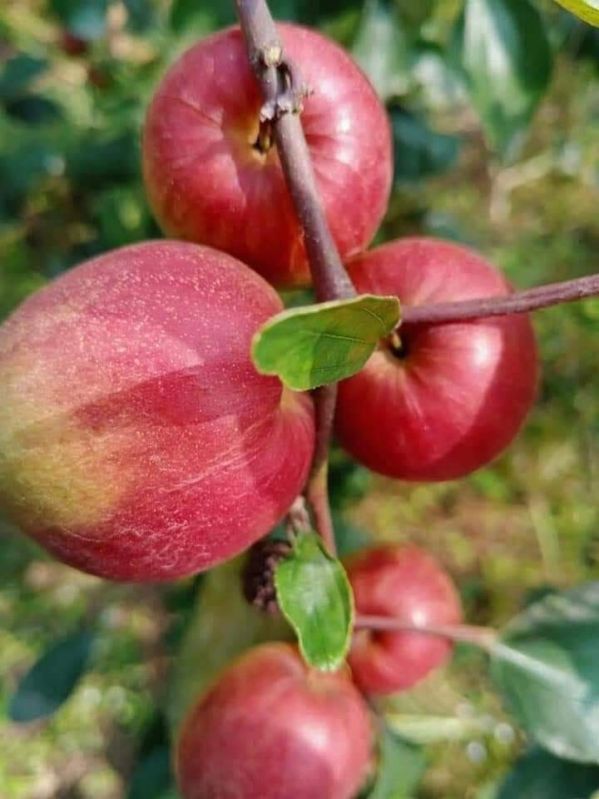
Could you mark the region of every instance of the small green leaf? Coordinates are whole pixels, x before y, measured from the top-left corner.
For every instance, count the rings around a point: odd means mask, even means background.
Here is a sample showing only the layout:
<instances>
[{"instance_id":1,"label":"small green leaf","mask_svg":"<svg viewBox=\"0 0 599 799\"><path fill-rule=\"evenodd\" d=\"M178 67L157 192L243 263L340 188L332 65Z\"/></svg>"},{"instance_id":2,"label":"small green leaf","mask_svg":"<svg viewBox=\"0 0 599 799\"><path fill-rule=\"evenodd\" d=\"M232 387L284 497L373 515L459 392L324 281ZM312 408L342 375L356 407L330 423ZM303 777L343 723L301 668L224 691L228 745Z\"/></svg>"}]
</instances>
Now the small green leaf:
<instances>
[{"instance_id":1,"label":"small green leaf","mask_svg":"<svg viewBox=\"0 0 599 799\"><path fill-rule=\"evenodd\" d=\"M535 109L549 83L552 63L550 47L542 19L537 9L527 0L467 0L462 20L459 26L459 34L462 66L465 72L471 100L480 117L490 143L503 158L510 159L518 148Z\"/></svg>"},{"instance_id":2,"label":"small green leaf","mask_svg":"<svg viewBox=\"0 0 599 799\"><path fill-rule=\"evenodd\" d=\"M599 0L556 0L560 5L581 19L590 24L599 27Z\"/></svg>"},{"instance_id":3,"label":"small green leaf","mask_svg":"<svg viewBox=\"0 0 599 799\"><path fill-rule=\"evenodd\" d=\"M296 632L302 654L309 664L322 670L335 670L343 663L350 645L353 620L353 595L344 568L338 560L326 552L320 538L314 533L298 536L291 556L280 563L275 572L275 584L279 606L284 615Z\"/></svg>"},{"instance_id":4,"label":"small green leaf","mask_svg":"<svg viewBox=\"0 0 599 799\"><path fill-rule=\"evenodd\" d=\"M22 679L9 704L9 717L15 722L28 722L49 716L55 712L70 696L87 667L94 638L92 631L84 630L68 636L48 648Z\"/></svg>"},{"instance_id":5,"label":"small green leaf","mask_svg":"<svg viewBox=\"0 0 599 799\"><path fill-rule=\"evenodd\" d=\"M368 794L368 799L407 799L412 796L420 781L427 766L426 757L421 749L393 734L389 729L385 728L379 737L378 748L378 758L375 782L371 790Z\"/></svg>"},{"instance_id":6,"label":"small green leaf","mask_svg":"<svg viewBox=\"0 0 599 799\"><path fill-rule=\"evenodd\" d=\"M599 768L595 766L583 765L560 759L540 749L533 749L518 760L500 789L497 799L590 799L599 786Z\"/></svg>"},{"instance_id":7,"label":"small green leaf","mask_svg":"<svg viewBox=\"0 0 599 799\"><path fill-rule=\"evenodd\" d=\"M492 651L492 674L521 724L541 745L557 756L580 762L599 763L599 619L599 582L593 582L565 592L551 594L529 607L509 624Z\"/></svg>"},{"instance_id":8,"label":"small green leaf","mask_svg":"<svg viewBox=\"0 0 599 799\"><path fill-rule=\"evenodd\" d=\"M344 379L358 372L364 365L376 347L378 341L391 333L400 320L399 300L395 297L382 297L371 295L362 295L350 300L334 301L284 311L268 321L255 335L252 346L252 355L255 366L262 374L277 375L290 389L307 390Z\"/></svg>"}]
</instances>

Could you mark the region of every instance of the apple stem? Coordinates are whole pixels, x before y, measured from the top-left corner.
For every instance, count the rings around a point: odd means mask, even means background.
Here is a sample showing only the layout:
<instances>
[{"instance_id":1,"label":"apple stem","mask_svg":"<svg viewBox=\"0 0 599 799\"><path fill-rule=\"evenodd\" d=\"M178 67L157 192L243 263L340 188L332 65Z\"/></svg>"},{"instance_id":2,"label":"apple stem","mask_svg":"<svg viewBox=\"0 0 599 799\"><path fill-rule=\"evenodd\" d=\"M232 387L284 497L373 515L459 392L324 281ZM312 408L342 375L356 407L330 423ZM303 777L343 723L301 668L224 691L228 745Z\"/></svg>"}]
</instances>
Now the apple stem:
<instances>
[{"instance_id":1,"label":"apple stem","mask_svg":"<svg viewBox=\"0 0 599 799\"><path fill-rule=\"evenodd\" d=\"M453 624L441 625L421 625L414 622L400 620L389 616L356 615L354 629L369 629L377 631L400 632L416 632L450 639L454 641L473 645L490 652L496 643L498 635L497 631L489 627Z\"/></svg>"},{"instance_id":2,"label":"apple stem","mask_svg":"<svg viewBox=\"0 0 599 799\"><path fill-rule=\"evenodd\" d=\"M337 395L337 384L316 388L313 393L315 403L316 425L316 437L315 450L310 474L306 488L306 497L313 511L315 526L330 553L336 555L336 543L328 493L328 454L333 425Z\"/></svg>"},{"instance_id":3,"label":"apple stem","mask_svg":"<svg viewBox=\"0 0 599 799\"><path fill-rule=\"evenodd\" d=\"M264 103L260 117L272 120L274 138L286 181L304 237L316 297L319 302L354 297L356 293L344 266L328 226L318 191L312 164L300 117L303 98L310 93L310 89L304 85L294 66L284 60L283 48L266 0L235 0L237 14L246 43L250 61L262 91ZM316 528L331 553L335 554L336 549L328 493L328 455L337 395L336 385L329 385L314 391L316 422L316 442L313 462L305 493L312 510Z\"/></svg>"},{"instance_id":4,"label":"apple stem","mask_svg":"<svg viewBox=\"0 0 599 799\"><path fill-rule=\"evenodd\" d=\"M599 273L580 278L539 286L523 291L500 297L491 297L455 302L403 307L401 324L417 325L422 324L428 325L467 321L481 318L523 313L599 295Z\"/></svg>"}]
</instances>

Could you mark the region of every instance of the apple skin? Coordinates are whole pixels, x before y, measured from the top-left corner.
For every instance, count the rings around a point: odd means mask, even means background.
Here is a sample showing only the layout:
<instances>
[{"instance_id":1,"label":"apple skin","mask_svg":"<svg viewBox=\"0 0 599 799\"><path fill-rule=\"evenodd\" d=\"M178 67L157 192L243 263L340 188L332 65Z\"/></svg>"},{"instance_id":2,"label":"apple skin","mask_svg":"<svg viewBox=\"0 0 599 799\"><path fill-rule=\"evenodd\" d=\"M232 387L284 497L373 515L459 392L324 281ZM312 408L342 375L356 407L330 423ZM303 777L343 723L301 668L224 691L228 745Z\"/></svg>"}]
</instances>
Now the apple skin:
<instances>
[{"instance_id":1,"label":"apple skin","mask_svg":"<svg viewBox=\"0 0 599 799\"><path fill-rule=\"evenodd\" d=\"M174 241L152 241L118 249L80 265L31 296L0 328L0 504L24 531L65 562L96 575L119 580L154 581L172 579L207 569L247 548L276 524L303 488L315 442L311 398L284 390L278 379L258 375L250 360L250 340L259 326L283 307L278 296L262 278L235 259L205 247Z\"/></svg>"},{"instance_id":2,"label":"apple skin","mask_svg":"<svg viewBox=\"0 0 599 799\"><path fill-rule=\"evenodd\" d=\"M416 546L389 545L370 549L351 558L346 565L348 576L354 592L356 612L363 615L389 616L409 624L449 625L461 623L462 617L460 598L450 578L432 556ZM391 632L360 629L355 632L348 661L351 668L354 681L363 692L370 695L392 694L408 689L446 661L452 653L452 644L445 638L408 631Z\"/></svg>"},{"instance_id":3,"label":"apple skin","mask_svg":"<svg viewBox=\"0 0 599 799\"><path fill-rule=\"evenodd\" d=\"M516 315L432 326L401 326L400 335L406 354L397 358L388 343L383 341L360 373L340 383L336 422L337 433L344 448L362 464L386 476L414 481L442 481L460 478L488 463L506 448L518 432L535 398L538 378L538 360L534 333L528 315ZM506 295L511 289L501 274L472 250L459 245L430 238L406 238L382 246L351 261L347 269L358 292L370 292L381 295L397 295L404 306Z\"/></svg>"},{"instance_id":4,"label":"apple skin","mask_svg":"<svg viewBox=\"0 0 599 799\"><path fill-rule=\"evenodd\" d=\"M176 770L180 791L185 799L346 799L356 795L368 772L372 737L372 731L368 708L352 682L346 670L334 673L317 672L306 667L293 645L270 643L252 649L227 668L218 681L194 706L183 723L176 750Z\"/></svg>"},{"instance_id":5,"label":"apple skin","mask_svg":"<svg viewBox=\"0 0 599 799\"><path fill-rule=\"evenodd\" d=\"M146 189L157 220L168 236L207 244L241 259L277 287L309 285L310 277L304 243L275 147L263 154L254 147L258 134L261 97L240 31L232 27L199 41L170 68L157 89L147 113L143 137L143 167ZM306 99L301 117L325 214L330 230L343 257L359 252L370 242L386 210L392 178L391 134L387 115L368 80L344 50L317 32L292 24L278 25L286 56L300 69L303 81L315 91Z\"/></svg>"}]
</instances>

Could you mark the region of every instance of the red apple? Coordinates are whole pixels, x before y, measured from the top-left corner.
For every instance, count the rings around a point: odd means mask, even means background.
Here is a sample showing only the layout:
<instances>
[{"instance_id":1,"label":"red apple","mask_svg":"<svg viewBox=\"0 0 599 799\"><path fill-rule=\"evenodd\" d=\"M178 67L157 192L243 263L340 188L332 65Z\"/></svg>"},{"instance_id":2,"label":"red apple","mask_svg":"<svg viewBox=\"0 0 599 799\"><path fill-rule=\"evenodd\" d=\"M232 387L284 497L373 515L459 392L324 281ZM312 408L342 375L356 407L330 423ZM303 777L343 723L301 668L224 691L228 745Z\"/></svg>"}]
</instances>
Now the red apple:
<instances>
[{"instance_id":1,"label":"red apple","mask_svg":"<svg viewBox=\"0 0 599 799\"><path fill-rule=\"evenodd\" d=\"M459 624L462 618L460 598L450 578L432 556L416 546L381 546L361 553L348 562L347 571L354 592L356 612L363 615L388 616L408 625L423 626ZM349 660L354 680L360 689L367 694L388 694L408 689L449 658L453 647L446 638L409 631L384 631L361 629L355 633Z\"/></svg>"},{"instance_id":2,"label":"red apple","mask_svg":"<svg viewBox=\"0 0 599 799\"><path fill-rule=\"evenodd\" d=\"M368 771L372 735L368 709L346 672L326 673L310 670L291 645L272 643L252 649L227 669L216 684L194 706L183 724L176 751L176 768L180 790L184 799L326 799L348 799L356 795Z\"/></svg>"},{"instance_id":3,"label":"red apple","mask_svg":"<svg viewBox=\"0 0 599 799\"><path fill-rule=\"evenodd\" d=\"M148 111L143 138L143 168L148 197L159 222L168 235L211 245L238 257L278 287L309 284L309 272L303 240L275 148L258 147L259 117L262 100L239 29L231 28L199 41L170 68L159 86ZM315 31L289 24L278 25L285 53L299 68L303 79L314 91L305 101L302 120L327 221L343 256L361 251L371 240L386 209L392 174L390 129L385 111L364 74L341 48Z\"/></svg>"},{"instance_id":4,"label":"red apple","mask_svg":"<svg viewBox=\"0 0 599 799\"><path fill-rule=\"evenodd\" d=\"M538 369L536 345L530 320L525 314L466 322L426 326L401 326L401 352L395 351L389 342L382 342L361 372L340 384L336 426L342 445L361 463L384 475L407 480L440 481L461 477L488 463L508 446L521 426L535 398ZM472 250L452 243L426 238L407 238L380 247L353 260L347 268L358 291L397 296L405 306L505 295L511 290L502 275Z\"/></svg>"},{"instance_id":5,"label":"red apple","mask_svg":"<svg viewBox=\"0 0 599 799\"><path fill-rule=\"evenodd\" d=\"M250 361L250 341L257 328L283 306L273 289L253 271L231 257L198 245L158 240L119 249L82 264L30 297L0 328L0 501L22 528L65 562L97 575L120 580L166 580L206 569L242 551L265 533L282 517L304 484L312 456L314 432L310 397L285 391L278 380L258 375Z\"/></svg>"}]
</instances>

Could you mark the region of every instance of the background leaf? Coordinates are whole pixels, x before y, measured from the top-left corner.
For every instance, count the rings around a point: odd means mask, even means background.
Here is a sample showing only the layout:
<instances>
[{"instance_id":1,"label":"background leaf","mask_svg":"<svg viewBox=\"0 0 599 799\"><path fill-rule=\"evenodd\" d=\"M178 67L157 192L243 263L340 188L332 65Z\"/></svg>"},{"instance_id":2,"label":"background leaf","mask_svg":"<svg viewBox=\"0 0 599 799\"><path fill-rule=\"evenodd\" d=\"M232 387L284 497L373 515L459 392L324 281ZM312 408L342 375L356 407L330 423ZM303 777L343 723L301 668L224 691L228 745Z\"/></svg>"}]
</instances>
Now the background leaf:
<instances>
[{"instance_id":1,"label":"background leaf","mask_svg":"<svg viewBox=\"0 0 599 799\"><path fill-rule=\"evenodd\" d=\"M71 695L87 667L94 637L90 630L84 630L70 635L48 648L22 679L9 704L9 717L15 722L29 722L46 717L54 713Z\"/></svg>"},{"instance_id":2,"label":"background leaf","mask_svg":"<svg viewBox=\"0 0 599 799\"><path fill-rule=\"evenodd\" d=\"M224 667L250 647L269 640L283 640L289 637L289 627L281 617L270 616L248 604L242 593L240 576L245 560L242 556L211 570L202 579L190 621L176 657L166 704L170 728L174 738L180 722L191 704L207 687Z\"/></svg>"},{"instance_id":3,"label":"background leaf","mask_svg":"<svg viewBox=\"0 0 599 799\"><path fill-rule=\"evenodd\" d=\"M552 63L550 48L541 16L529 0L466 0L464 16L458 28L458 36L462 66L465 72L471 101L479 115L489 141L502 157L508 158L516 151L536 107L548 85Z\"/></svg>"},{"instance_id":4,"label":"background leaf","mask_svg":"<svg viewBox=\"0 0 599 799\"><path fill-rule=\"evenodd\" d=\"M356 298L285 310L270 320L255 334L252 347L252 356L257 369L262 373L276 375L289 387L296 390L307 390L346 378L359 371L371 355L380 339L390 334L399 322L400 314L398 298L363 295Z\"/></svg>"},{"instance_id":5,"label":"background leaf","mask_svg":"<svg viewBox=\"0 0 599 799\"><path fill-rule=\"evenodd\" d=\"M599 582L593 582L565 592L551 594L529 607L509 624L492 653L492 673L518 720L539 743L557 756L583 762L599 762L599 614Z\"/></svg>"},{"instance_id":6,"label":"background leaf","mask_svg":"<svg viewBox=\"0 0 599 799\"><path fill-rule=\"evenodd\" d=\"M596 0L557 0L563 7L588 23L599 27L599 2Z\"/></svg>"},{"instance_id":7,"label":"background leaf","mask_svg":"<svg viewBox=\"0 0 599 799\"><path fill-rule=\"evenodd\" d=\"M368 799L407 799L411 796L421 780L427 765L427 759L421 748L403 740L385 727L378 738L378 758L375 783L368 795Z\"/></svg>"},{"instance_id":8,"label":"background leaf","mask_svg":"<svg viewBox=\"0 0 599 799\"><path fill-rule=\"evenodd\" d=\"M373 84L380 97L384 100L401 93L406 84L407 54L407 44L400 18L394 5L388 0L366 0L352 49L352 53Z\"/></svg>"},{"instance_id":9,"label":"background leaf","mask_svg":"<svg viewBox=\"0 0 599 799\"><path fill-rule=\"evenodd\" d=\"M106 19L108 7L108 0L50 0L51 9L61 21L69 32L85 40L93 40L102 37L106 30Z\"/></svg>"},{"instance_id":10,"label":"background leaf","mask_svg":"<svg viewBox=\"0 0 599 799\"><path fill-rule=\"evenodd\" d=\"M292 554L279 564L275 572L275 583L279 607L297 634L301 651L305 659L310 665L323 670L335 670L343 663L350 645L353 619L353 595L344 569L340 562L325 551L320 538L315 534L305 534L297 537Z\"/></svg>"},{"instance_id":11,"label":"background leaf","mask_svg":"<svg viewBox=\"0 0 599 799\"><path fill-rule=\"evenodd\" d=\"M431 129L423 117L397 107L391 110L391 118L394 146L394 174L396 183L413 182L425 177L442 172L455 164L460 150L460 140L457 136L439 133Z\"/></svg>"},{"instance_id":12,"label":"background leaf","mask_svg":"<svg viewBox=\"0 0 599 799\"><path fill-rule=\"evenodd\" d=\"M599 767L583 765L554 757L549 753L540 749L533 749L519 759L501 787L497 799L590 799L593 793L599 789Z\"/></svg>"}]
</instances>

